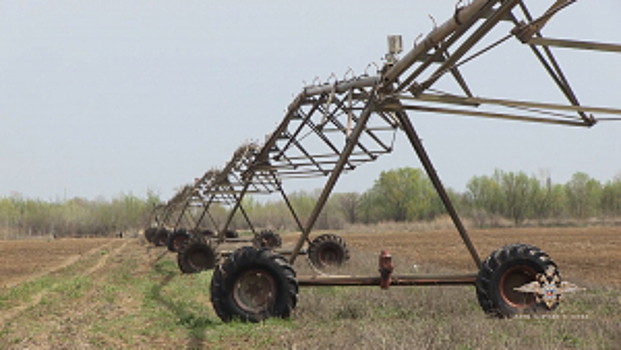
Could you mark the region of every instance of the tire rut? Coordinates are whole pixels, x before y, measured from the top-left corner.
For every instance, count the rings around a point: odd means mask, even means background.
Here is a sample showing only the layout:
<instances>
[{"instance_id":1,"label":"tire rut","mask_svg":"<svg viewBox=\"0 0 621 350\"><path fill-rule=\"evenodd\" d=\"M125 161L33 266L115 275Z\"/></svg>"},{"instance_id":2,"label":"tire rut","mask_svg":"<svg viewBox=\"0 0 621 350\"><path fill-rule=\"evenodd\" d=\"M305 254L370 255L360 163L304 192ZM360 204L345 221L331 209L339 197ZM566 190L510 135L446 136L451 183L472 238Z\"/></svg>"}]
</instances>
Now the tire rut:
<instances>
[{"instance_id":1,"label":"tire rut","mask_svg":"<svg viewBox=\"0 0 621 350\"><path fill-rule=\"evenodd\" d=\"M125 242L119 246L115 248L110 252L104 255L102 255L98 262L93 266L87 270L81 275L83 276L89 276L96 272L105 266L107 262L110 257L119 255L119 254L130 242L130 240L125 240ZM113 243L115 242L110 242Z\"/></svg>"},{"instance_id":2,"label":"tire rut","mask_svg":"<svg viewBox=\"0 0 621 350\"><path fill-rule=\"evenodd\" d=\"M105 249L109 248L119 241L111 239L110 241L97 247L91 249L81 254L76 254L69 257L60 264L24 279L7 284L4 288L9 289L18 285L36 280L50 274L68 267L76 263L82 259L92 256ZM4 310L0 316L0 330L10 321L20 316L25 311L39 304L45 295L46 295L59 284L55 283L45 289L31 296L31 300L27 302L19 304L7 310ZM128 244L131 240L125 240L120 246L113 248L111 252L101 256L98 260L96 264L80 274L82 276L89 276L103 268L110 257L118 255Z\"/></svg>"}]
</instances>

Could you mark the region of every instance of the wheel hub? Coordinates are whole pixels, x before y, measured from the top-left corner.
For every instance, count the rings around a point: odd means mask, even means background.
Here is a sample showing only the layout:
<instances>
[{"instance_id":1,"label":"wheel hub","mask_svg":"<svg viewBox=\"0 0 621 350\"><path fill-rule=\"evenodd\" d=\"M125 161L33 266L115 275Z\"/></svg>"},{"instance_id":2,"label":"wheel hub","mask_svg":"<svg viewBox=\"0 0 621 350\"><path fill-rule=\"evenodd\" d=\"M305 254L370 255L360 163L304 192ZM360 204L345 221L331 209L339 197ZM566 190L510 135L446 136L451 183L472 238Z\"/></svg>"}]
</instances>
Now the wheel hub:
<instances>
[{"instance_id":1,"label":"wheel hub","mask_svg":"<svg viewBox=\"0 0 621 350\"><path fill-rule=\"evenodd\" d=\"M319 254L319 259L321 263L328 266L333 265L337 265L339 264L341 259L341 255L337 248L336 249L332 247L327 247L323 249L322 249L320 253Z\"/></svg>"},{"instance_id":2,"label":"wheel hub","mask_svg":"<svg viewBox=\"0 0 621 350\"><path fill-rule=\"evenodd\" d=\"M183 236L178 236L180 237L176 237L173 242L173 245L177 251L179 250L184 242L187 241L187 238Z\"/></svg>"},{"instance_id":3,"label":"wheel hub","mask_svg":"<svg viewBox=\"0 0 621 350\"><path fill-rule=\"evenodd\" d=\"M536 277L536 273L533 269L526 266L516 266L509 269L502 275L500 282L500 289L501 297L511 306L519 308L528 306L535 303L535 297L531 294L526 294L516 291L515 288L534 281Z\"/></svg>"},{"instance_id":4,"label":"wheel hub","mask_svg":"<svg viewBox=\"0 0 621 350\"><path fill-rule=\"evenodd\" d=\"M273 277L264 271L258 270L252 270L244 272L240 275L234 284L233 296L238 306L246 311L258 313L268 309L274 303L276 296L276 286Z\"/></svg>"},{"instance_id":5,"label":"wheel hub","mask_svg":"<svg viewBox=\"0 0 621 350\"><path fill-rule=\"evenodd\" d=\"M196 250L189 253L188 262L196 269L204 269L208 267L209 263L209 258L204 251Z\"/></svg>"}]
</instances>

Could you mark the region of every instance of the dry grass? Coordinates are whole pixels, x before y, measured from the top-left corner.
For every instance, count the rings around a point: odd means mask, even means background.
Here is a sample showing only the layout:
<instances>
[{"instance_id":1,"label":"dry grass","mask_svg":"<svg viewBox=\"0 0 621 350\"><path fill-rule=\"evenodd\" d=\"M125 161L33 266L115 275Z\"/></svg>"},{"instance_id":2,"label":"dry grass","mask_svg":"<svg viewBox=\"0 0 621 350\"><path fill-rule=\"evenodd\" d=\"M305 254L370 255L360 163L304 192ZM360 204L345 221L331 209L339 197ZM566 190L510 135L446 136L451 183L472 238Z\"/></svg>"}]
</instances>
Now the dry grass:
<instances>
[{"instance_id":1,"label":"dry grass","mask_svg":"<svg viewBox=\"0 0 621 350\"><path fill-rule=\"evenodd\" d=\"M569 348L602 349L614 348L621 342L621 291L615 288L599 286L568 297L555 314L543 315L539 318L502 320L487 317L481 310L476 300L474 287L394 287L387 291L383 291L376 287L352 288L307 288L302 291L300 302L293 317L296 325L305 330L306 336L300 338L298 333L286 338L286 347L311 348L413 349L489 349L493 348L514 349L562 349ZM376 254L354 252L354 257L343 270L353 274L367 274L373 267L370 261L376 262ZM407 266L411 273L449 273L455 271L437 266L422 265L418 262L403 257L395 261L401 266Z\"/></svg>"},{"instance_id":2,"label":"dry grass","mask_svg":"<svg viewBox=\"0 0 621 350\"><path fill-rule=\"evenodd\" d=\"M587 291L569 296L558 311L546 318L499 320L486 317L478 306L473 287L396 287L384 292L377 287L349 288L337 287L301 288L298 305L290 320L269 320L262 324L222 324L214 314L209 303L208 287L211 273L180 275L173 256L138 239L124 239L97 250L97 254L83 254L72 264L11 288L0 289L0 304L3 318L0 324L0 348L80 348L176 348L243 349L262 348L313 349L323 348L392 349L616 349L621 342L621 291L610 277L619 267L608 265L571 272L573 276L598 274L602 276L586 279ZM454 272L469 269L467 254L451 255L452 249L442 240L450 238L463 250L454 232L437 231L412 235L401 232L383 233L380 237L357 233L343 234L352 248L352 260L339 272L355 274L376 274L377 254L382 247L391 249L400 273ZM597 233L593 231L566 233L570 237L565 246L554 246L555 238L552 232L537 233L526 230L505 234L490 232L473 232L473 240L490 239L479 248L484 251L506 239L521 238L525 241L549 238L541 243L558 253L590 235L589 242L598 249L606 241L616 242L621 236L618 231ZM574 249L573 256L560 254L561 265L571 263L579 267L582 259L592 256L588 250L578 255ZM296 263L296 270L301 274L311 273L302 257ZM445 252L433 251L435 245L444 246ZM288 244L296 237L286 236ZM610 259L620 259L611 252ZM416 237L415 243L405 237Z\"/></svg>"}]
</instances>

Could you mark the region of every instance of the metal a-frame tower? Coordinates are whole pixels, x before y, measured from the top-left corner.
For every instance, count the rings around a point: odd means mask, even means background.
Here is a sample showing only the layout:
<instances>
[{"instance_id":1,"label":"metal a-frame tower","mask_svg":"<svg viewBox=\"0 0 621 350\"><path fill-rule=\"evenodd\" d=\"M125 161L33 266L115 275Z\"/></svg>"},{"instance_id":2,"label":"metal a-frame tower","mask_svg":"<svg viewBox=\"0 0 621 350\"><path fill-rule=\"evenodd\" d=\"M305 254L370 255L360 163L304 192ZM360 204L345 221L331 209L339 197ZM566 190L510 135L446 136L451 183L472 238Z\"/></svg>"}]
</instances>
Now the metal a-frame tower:
<instances>
[{"instance_id":1,"label":"metal a-frame tower","mask_svg":"<svg viewBox=\"0 0 621 350\"><path fill-rule=\"evenodd\" d=\"M253 227L243 208L242 201L247 194L281 192L299 227L301 234L288 261L267 251L248 248L237 251L216 269L211 291L214 308L223 321L237 317L254 321L273 316L287 316L297 301L297 285L414 285L475 284L480 303L485 311L503 316L531 310L535 305L544 304L551 308L558 304L561 294L571 290L570 284L561 281L556 266L545 253L531 246L517 244L501 248L484 261L480 258L433 165L408 114L412 112L426 112L587 127L595 126L597 119L589 113L621 114L619 109L591 107L581 105L551 48L556 46L599 51L621 52L620 45L546 38L541 31L549 20L576 0L555 0L542 15L532 16L525 0L474 0L465 6L458 6L449 20L438 26L400 59L401 41L399 37L389 37L389 52L384 66L374 75L366 74L306 87L291 102L282 121L261 146L253 144L241 147L222 170L208 172L192 186L183 190L169 202L169 207L183 207L174 227L178 227L186 208L196 205L204 209L196 222L200 223L213 203L226 203L232 206L226 221L218 230L221 243L235 213L241 211L253 231ZM479 271L475 273L456 276L391 276L392 266L389 255L381 255L380 276L363 277L341 276L296 276L291 267L306 242L340 175L392 151L395 132L404 132L428 175ZM538 60L567 100L566 104L475 97L459 70L462 66L513 38L517 38ZM309 217L303 223L291 206L281 184L289 178L327 177L325 185ZM443 76L451 76L460 88L460 93L447 94L434 89L434 84ZM509 29L503 37L480 49L474 50L500 23L509 23Z\"/></svg>"}]
</instances>

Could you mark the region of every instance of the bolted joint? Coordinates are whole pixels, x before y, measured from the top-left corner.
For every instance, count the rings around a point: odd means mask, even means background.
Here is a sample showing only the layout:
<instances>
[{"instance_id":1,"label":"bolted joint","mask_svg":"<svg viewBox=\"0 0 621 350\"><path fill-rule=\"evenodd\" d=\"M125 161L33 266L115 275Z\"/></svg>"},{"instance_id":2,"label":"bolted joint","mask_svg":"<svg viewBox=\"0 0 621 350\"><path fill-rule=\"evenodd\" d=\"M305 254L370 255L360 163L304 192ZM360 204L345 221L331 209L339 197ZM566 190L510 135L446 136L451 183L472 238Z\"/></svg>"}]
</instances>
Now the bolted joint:
<instances>
[{"instance_id":1,"label":"bolted joint","mask_svg":"<svg viewBox=\"0 0 621 350\"><path fill-rule=\"evenodd\" d=\"M533 35L539 31L540 27L533 24L528 24L524 21L520 21L516 27L511 30L511 34L515 35L522 43L527 44L531 39Z\"/></svg>"},{"instance_id":2,"label":"bolted joint","mask_svg":"<svg viewBox=\"0 0 621 350\"><path fill-rule=\"evenodd\" d=\"M382 289L388 289L390 284L391 279L391 275L394 269L394 265L392 261L392 257L387 250L383 250L380 255L379 260L379 270L381 278L380 285Z\"/></svg>"}]
</instances>

